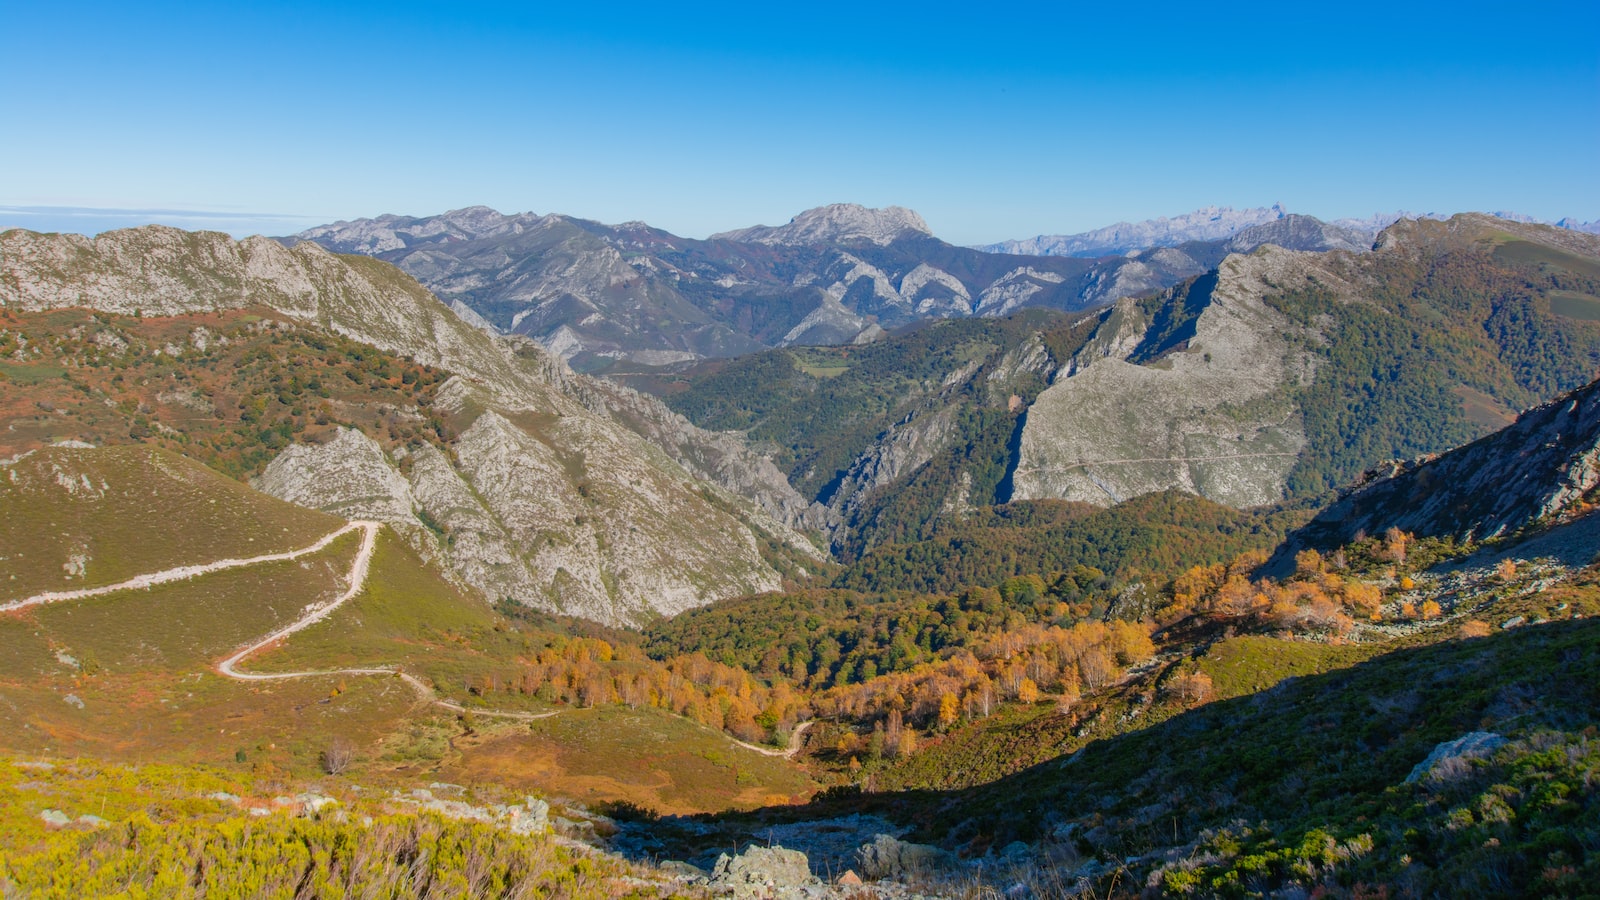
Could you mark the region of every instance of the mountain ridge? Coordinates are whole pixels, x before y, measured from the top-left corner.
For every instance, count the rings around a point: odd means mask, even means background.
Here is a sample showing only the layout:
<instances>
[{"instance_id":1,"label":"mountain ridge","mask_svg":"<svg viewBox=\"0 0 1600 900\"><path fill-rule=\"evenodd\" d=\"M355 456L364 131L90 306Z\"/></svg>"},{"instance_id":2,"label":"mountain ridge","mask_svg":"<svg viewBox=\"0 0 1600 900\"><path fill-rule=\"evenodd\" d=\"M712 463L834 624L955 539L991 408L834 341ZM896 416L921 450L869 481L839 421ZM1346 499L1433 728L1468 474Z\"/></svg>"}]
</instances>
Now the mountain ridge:
<instances>
[{"instance_id":1,"label":"mountain ridge","mask_svg":"<svg viewBox=\"0 0 1600 900\"><path fill-rule=\"evenodd\" d=\"M289 249L264 237L237 242L219 233L191 233L155 226L88 238L10 231L0 236L0 306L33 313L84 307L127 316L181 316L247 308L268 309L284 317L283 327L323 329L452 373L433 395L428 411L400 408L389 415L415 419L433 415L454 432L448 454L428 441L384 448L359 429L341 429L325 444L288 447L263 472L261 485L310 506L390 523L422 554L490 598L509 596L538 607L616 623L779 584L779 575L760 554L768 542L806 558L820 556L809 541L773 515L799 520L809 509L763 461L727 438L706 434L618 385L593 385L529 342L492 337L464 322L408 276L369 256L337 256L308 241ZM609 403L652 421L654 443L605 412ZM132 353L133 341L116 336L117 354ZM696 530L705 537L686 545L682 537Z\"/></svg>"},{"instance_id":2,"label":"mountain ridge","mask_svg":"<svg viewBox=\"0 0 1600 900\"><path fill-rule=\"evenodd\" d=\"M782 227L755 226L699 240L682 238L638 222L615 226L559 215L502 215L484 207L471 207L432 217L387 216L321 226L280 241L309 240L336 251L370 254L401 267L450 304L459 305L503 332L526 335L582 370L601 373L740 355L772 347L849 344L874 340L886 331L934 318L996 316L1035 306L1072 310L1159 290L1211 268L1226 254L1272 241L1298 249L1360 249L1361 238L1302 216L1275 231L1230 230L1233 243L1197 241L1098 259L995 254L948 244L935 237L918 214L900 207L872 210L849 203L803 211Z\"/></svg>"}]
</instances>

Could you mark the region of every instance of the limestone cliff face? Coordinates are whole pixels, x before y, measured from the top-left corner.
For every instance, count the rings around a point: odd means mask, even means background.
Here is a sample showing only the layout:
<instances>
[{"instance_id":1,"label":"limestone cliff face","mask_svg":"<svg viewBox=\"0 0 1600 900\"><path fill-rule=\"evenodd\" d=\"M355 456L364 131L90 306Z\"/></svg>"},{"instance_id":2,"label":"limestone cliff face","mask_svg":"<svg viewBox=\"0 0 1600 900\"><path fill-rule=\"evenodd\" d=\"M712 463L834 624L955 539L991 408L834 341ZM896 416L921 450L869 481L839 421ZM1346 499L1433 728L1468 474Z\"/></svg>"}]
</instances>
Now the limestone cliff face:
<instances>
[{"instance_id":1,"label":"limestone cliff face","mask_svg":"<svg viewBox=\"0 0 1600 900\"><path fill-rule=\"evenodd\" d=\"M1151 358L1133 361L1158 349L1147 346L1154 332L1138 303L1125 300L1104 316L1100 329L1029 410L1013 480L1013 499L1059 498L1109 505L1145 493L1178 487L1233 506L1249 506L1281 499L1288 474L1306 440L1297 411L1287 397L1287 389L1310 382L1315 364L1311 355L1288 339L1295 327L1260 299L1268 291L1305 282L1308 255L1269 246L1253 255L1227 257L1210 283L1197 283L1191 305L1203 305L1187 338Z\"/></svg>"},{"instance_id":2,"label":"limestone cliff face","mask_svg":"<svg viewBox=\"0 0 1600 900\"><path fill-rule=\"evenodd\" d=\"M11 231L0 237L0 304L30 310L83 306L122 314L175 315L256 305L452 372L434 403L461 425L451 459L433 447L392 455L360 432L347 430L323 446L290 446L258 479L262 490L306 506L389 522L423 554L483 593L615 624L779 586L779 576L758 552L756 534L814 556L819 551L790 527L815 514L774 469L731 436L708 435L632 392L586 380L530 342L503 341L463 321L409 277L377 259L336 256L311 243L286 248L277 242L151 226L89 238ZM700 478L733 483L742 494ZM651 443L640 431L666 443L668 450Z\"/></svg>"}]
</instances>

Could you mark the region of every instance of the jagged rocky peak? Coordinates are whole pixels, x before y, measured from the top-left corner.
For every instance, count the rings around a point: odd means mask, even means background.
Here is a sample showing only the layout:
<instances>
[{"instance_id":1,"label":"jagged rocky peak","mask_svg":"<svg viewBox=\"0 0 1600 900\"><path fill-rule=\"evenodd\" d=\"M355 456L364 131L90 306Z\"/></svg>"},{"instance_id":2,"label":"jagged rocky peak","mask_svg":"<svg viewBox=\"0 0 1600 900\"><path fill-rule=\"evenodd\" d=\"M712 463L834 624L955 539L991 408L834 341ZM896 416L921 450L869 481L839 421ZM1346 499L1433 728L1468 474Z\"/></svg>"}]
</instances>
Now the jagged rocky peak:
<instances>
[{"instance_id":1,"label":"jagged rocky peak","mask_svg":"<svg viewBox=\"0 0 1600 900\"><path fill-rule=\"evenodd\" d=\"M895 205L875 210L855 204L841 203L811 209L797 215L787 225L775 227L758 226L712 235L714 239L773 245L790 245L867 242L885 246L903 237L932 235L931 229L918 213Z\"/></svg>"}]
</instances>

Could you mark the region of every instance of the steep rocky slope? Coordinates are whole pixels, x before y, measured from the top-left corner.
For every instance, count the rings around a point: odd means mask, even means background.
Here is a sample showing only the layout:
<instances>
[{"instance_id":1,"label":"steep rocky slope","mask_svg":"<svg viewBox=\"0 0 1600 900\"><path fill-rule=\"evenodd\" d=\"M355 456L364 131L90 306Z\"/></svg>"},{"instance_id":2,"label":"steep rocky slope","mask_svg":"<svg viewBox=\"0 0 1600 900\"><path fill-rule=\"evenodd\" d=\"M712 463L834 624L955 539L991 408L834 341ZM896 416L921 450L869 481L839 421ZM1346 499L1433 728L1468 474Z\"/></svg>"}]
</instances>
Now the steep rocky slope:
<instances>
[{"instance_id":1,"label":"steep rocky slope","mask_svg":"<svg viewBox=\"0 0 1600 900\"><path fill-rule=\"evenodd\" d=\"M1459 542L1478 541L1512 534L1526 526L1584 508L1600 484L1600 381L1522 413L1514 424L1466 446L1435 457L1387 463L1366 473L1356 486L1291 537L1280 557L1308 547L1331 548L1347 545L1361 535L1379 535L1394 527L1419 537L1449 537Z\"/></svg>"},{"instance_id":2,"label":"steep rocky slope","mask_svg":"<svg viewBox=\"0 0 1600 900\"><path fill-rule=\"evenodd\" d=\"M773 351L729 362L709 362L637 379L707 428L738 431L768 449L799 491L832 510L834 547L847 560L885 544L927 540L983 506L1014 500L1073 499L1104 505L1145 493L1180 488L1235 507L1324 495L1382 460L1442 451L1504 426L1521 409L1587 382L1600 362L1600 244L1582 233L1479 216L1397 223L1369 250L1343 229L1288 215L1235 236L1236 252L1210 273L1166 290L1077 316L1041 310L990 320L953 320L895 334L867 347ZM1273 238L1328 248L1319 253L1285 250Z\"/></svg>"},{"instance_id":3,"label":"steep rocky slope","mask_svg":"<svg viewBox=\"0 0 1600 900\"><path fill-rule=\"evenodd\" d=\"M667 403L704 427L742 434L753 445L765 449L799 492L828 507L835 547L841 550L917 533L926 517L948 507L951 513L992 504L1007 468L1008 446L1021 413L1083 337L1066 313L1036 309L1004 317L947 320L892 335L868 346L775 350L731 361L713 361L636 381L661 393Z\"/></svg>"},{"instance_id":4,"label":"steep rocky slope","mask_svg":"<svg viewBox=\"0 0 1600 900\"><path fill-rule=\"evenodd\" d=\"M486 594L610 622L675 611L714 599L778 586L778 576L760 551L777 547L792 555L817 554L805 539L758 506L799 521L809 508L781 480L769 481L770 467L731 441L702 433L657 405L616 386L593 386L533 345L502 342L463 322L416 283L386 264L363 257L339 257L309 242L291 249L264 238L235 242L223 235L150 227L87 238L13 231L0 235L0 304L23 312L79 307L141 316L180 316L247 307L284 317L283 325L330 331L453 373L434 398L431 413L448 417L458 437L444 452L430 445L385 449L357 430L317 446L296 446L284 452L261 477L262 487L303 504L391 522L416 548ZM608 396L675 435L670 454L603 412ZM672 457L746 488L756 501L696 478ZM420 417L419 410L395 409L394 416Z\"/></svg>"}]
</instances>

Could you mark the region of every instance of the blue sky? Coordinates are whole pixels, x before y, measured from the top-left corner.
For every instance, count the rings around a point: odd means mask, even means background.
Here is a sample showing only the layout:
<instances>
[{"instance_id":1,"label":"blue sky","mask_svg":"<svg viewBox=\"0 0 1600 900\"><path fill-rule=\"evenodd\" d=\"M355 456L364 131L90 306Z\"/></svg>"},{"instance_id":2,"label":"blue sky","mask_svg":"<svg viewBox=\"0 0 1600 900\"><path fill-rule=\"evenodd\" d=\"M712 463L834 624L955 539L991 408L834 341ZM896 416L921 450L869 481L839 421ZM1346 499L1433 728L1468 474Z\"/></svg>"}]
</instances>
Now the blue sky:
<instances>
[{"instance_id":1,"label":"blue sky","mask_svg":"<svg viewBox=\"0 0 1600 900\"><path fill-rule=\"evenodd\" d=\"M284 233L321 222L390 212L422 216L476 203L511 211L561 212L614 223L636 218L690 237L757 223L778 224L807 207L842 201L915 208L943 238L962 244L1073 231L1216 205L1285 207L1330 218L1386 211L1514 210L1542 218L1600 219L1600 4L1590 1L1533 4L1147 4L1132 10L838 3L779 5L431 3L337 4L9 4L0 34L0 224L88 231L126 222L161 220L244 233Z\"/></svg>"}]
</instances>

